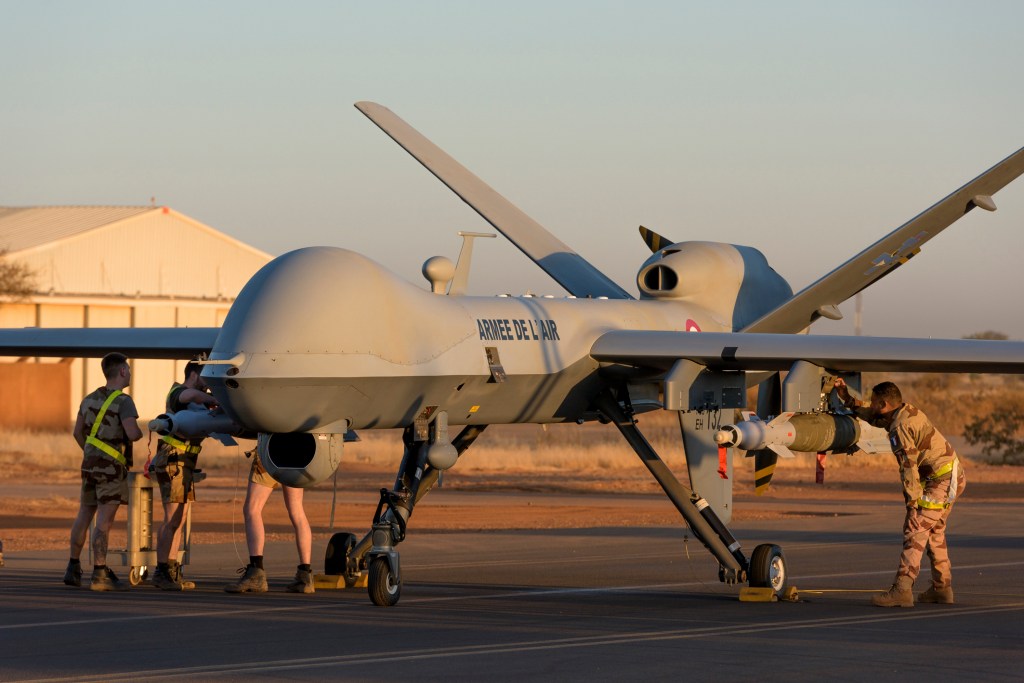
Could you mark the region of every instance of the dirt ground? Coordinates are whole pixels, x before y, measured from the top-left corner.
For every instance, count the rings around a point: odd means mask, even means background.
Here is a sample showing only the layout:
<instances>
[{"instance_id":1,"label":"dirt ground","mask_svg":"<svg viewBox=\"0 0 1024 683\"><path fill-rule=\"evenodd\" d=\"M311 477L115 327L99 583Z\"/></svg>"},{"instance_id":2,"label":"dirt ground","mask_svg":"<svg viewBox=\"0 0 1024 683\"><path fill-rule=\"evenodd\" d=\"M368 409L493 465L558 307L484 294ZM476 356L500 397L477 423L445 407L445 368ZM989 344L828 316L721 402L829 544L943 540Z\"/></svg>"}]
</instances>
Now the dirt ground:
<instances>
[{"instance_id":1,"label":"dirt ground","mask_svg":"<svg viewBox=\"0 0 1024 683\"><path fill-rule=\"evenodd\" d=\"M482 505L478 496L429 495L416 509L412 523L417 530L430 531L678 525L681 519L647 472L639 465L633 470L459 472L457 467L445 475L443 491L496 493L496 504ZM0 482L0 538L5 553L67 548L69 527L78 507L77 472L32 467L24 461L5 467ZM896 466L828 468L825 484L815 484L813 466L794 467L782 462L765 497L753 496L752 474L745 468L735 474L735 519L764 519L799 513L759 508L759 501L803 503L837 501L891 501L900 497ZM193 544L235 541L244 549L241 503L244 498L247 473L231 468L213 469L199 487L193 519ZM394 472L372 464L345 463L338 485L334 530L367 531L380 490L393 482ZM1024 501L1024 467L995 466L969 462L966 501ZM332 484L329 480L306 492L306 510L314 530L314 541L329 539ZM268 539L290 540L291 529L281 495L273 495L264 513ZM113 548L125 547L125 512L120 511L111 542ZM157 525L163 516L158 501L153 520Z\"/></svg>"}]
</instances>

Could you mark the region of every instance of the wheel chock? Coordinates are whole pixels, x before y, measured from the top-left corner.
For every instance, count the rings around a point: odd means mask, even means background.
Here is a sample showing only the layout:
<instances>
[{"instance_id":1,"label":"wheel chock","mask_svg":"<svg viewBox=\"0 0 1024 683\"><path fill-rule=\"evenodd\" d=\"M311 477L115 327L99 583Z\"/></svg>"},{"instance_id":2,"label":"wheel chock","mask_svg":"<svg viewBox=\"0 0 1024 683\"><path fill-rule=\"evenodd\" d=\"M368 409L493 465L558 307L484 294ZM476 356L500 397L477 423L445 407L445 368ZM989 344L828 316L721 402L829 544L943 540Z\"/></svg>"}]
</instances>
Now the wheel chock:
<instances>
[{"instance_id":1,"label":"wheel chock","mask_svg":"<svg viewBox=\"0 0 1024 683\"><path fill-rule=\"evenodd\" d=\"M739 600L745 602L774 602L778 600L774 589L767 587L744 587L740 589Z\"/></svg>"},{"instance_id":2,"label":"wheel chock","mask_svg":"<svg viewBox=\"0 0 1024 683\"><path fill-rule=\"evenodd\" d=\"M786 602L800 602L800 596L797 587L793 586L788 586L783 592L779 599Z\"/></svg>"},{"instance_id":3,"label":"wheel chock","mask_svg":"<svg viewBox=\"0 0 1024 683\"><path fill-rule=\"evenodd\" d=\"M355 583L351 586L347 585L345 579L345 575L331 574L314 574L313 581L315 589L340 590L348 588L366 588L368 584L368 577L367 573L363 572L357 576Z\"/></svg>"}]
</instances>

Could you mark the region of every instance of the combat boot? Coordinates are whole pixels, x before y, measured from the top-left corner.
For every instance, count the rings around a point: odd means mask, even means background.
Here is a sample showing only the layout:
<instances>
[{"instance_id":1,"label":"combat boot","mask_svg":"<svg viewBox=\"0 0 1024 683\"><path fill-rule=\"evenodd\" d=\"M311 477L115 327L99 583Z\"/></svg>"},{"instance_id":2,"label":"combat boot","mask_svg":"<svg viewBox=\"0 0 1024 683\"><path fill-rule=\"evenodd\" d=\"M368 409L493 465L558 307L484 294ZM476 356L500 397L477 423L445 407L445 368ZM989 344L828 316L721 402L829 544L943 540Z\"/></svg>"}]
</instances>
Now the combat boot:
<instances>
[{"instance_id":1,"label":"combat boot","mask_svg":"<svg viewBox=\"0 0 1024 683\"><path fill-rule=\"evenodd\" d=\"M315 592L312 575L312 571L299 568L296 573L295 577L292 582L287 585L286 589L288 592L309 594Z\"/></svg>"},{"instance_id":2,"label":"combat boot","mask_svg":"<svg viewBox=\"0 0 1024 683\"><path fill-rule=\"evenodd\" d=\"M912 590L913 584L913 580L907 576L898 576L895 584L887 591L879 595L872 598L873 605L884 607L903 607L912 608L914 605L914 598Z\"/></svg>"},{"instance_id":3,"label":"combat boot","mask_svg":"<svg viewBox=\"0 0 1024 683\"><path fill-rule=\"evenodd\" d=\"M933 586L919 594L917 598L918 602L923 603L946 604L954 604L954 594L950 585L943 588L937 589Z\"/></svg>"},{"instance_id":4,"label":"combat boot","mask_svg":"<svg viewBox=\"0 0 1024 683\"><path fill-rule=\"evenodd\" d=\"M229 584L224 587L225 592L234 593L244 593L249 592L260 593L269 591L266 576L264 569L259 568L252 564L250 564L238 571L243 574L237 582Z\"/></svg>"},{"instance_id":5,"label":"combat boot","mask_svg":"<svg viewBox=\"0 0 1024 683\"><path fill-rule=\"evenodd\" d=\"M182 590L190 590L195 589L195 584L193 581L185 579L183 576L182 565L177 560L171 559L168 561L169 569L169 574L172 579L173 580L181 585Z\"/></svg>"},{"instance_id":6,"label":"combat boot","mask_svg":"<svg viewBox=\"0 0 1024 683\"><path fill-rule=\"evenodd\" d=\"M100 567L93 571L91 583L91 590L96 591L127 591L131 589L128 583L120 580L117 577L108 567Z\"/></svg>"},{"instance_id":7,"label":"combat boot","mask_svg":"<svg viewBox=\"0 0 1024 683\"><path fill-rule=\"evenodd\" d=\"M82 569L80 563L69 561L63 580L64 584L69 586L80 587L82 582Z\"/></svg>"},{"instance_id":8,"label":"combat boot","mask_svg":"<svg viewBox=\"0 0 1024 683\"><path fill-rule=\"evenodd\" d=\"M158 565L151 579L151 582L153 586L166 591L182 591L183 588L180 582L176 581L172 574L170 569Z\"/></svg>"}]
</instances>

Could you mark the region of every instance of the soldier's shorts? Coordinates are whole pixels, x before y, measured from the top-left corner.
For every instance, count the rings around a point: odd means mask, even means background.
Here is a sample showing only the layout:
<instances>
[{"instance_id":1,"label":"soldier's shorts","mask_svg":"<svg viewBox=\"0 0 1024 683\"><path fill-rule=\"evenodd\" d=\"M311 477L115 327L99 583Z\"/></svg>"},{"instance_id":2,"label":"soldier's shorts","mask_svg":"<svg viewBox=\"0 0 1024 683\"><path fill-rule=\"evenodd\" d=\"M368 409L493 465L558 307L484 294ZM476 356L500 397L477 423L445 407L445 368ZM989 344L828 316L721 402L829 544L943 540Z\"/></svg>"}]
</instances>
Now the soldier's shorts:
<instances>
[{"instance_id":1,"label":"soldier's shorts","mask_svg":"<svg viewBox=\"0 0 1024 683\"><path fill-rule=\"evenodd\" d=\"M258 453L254 453L252 457L253 461L249 477L249 481L256 484L272 488L280 487L280 483L271 476L263 466Z\"/></svg>"},{"instance_id":2,"label":"soldier's shorts","mask_svg":"<svg viewBox=\"0 0 1024 683\"><path fill-rule=\"evenodd\" d=\"M185 463L175 462L169 462L160 467L151 466L150 470L154 474L160 490L162 501L166 503L177 503L182 504L186 502L195 500L194 481L194 470Z\"/></svg>"},{"instance_id":3,"label":"soldier's shorts","mask_svg":"<svg viewBox=\"0 0 1024 683\"><path fill-rule=\"evenodd\" d=\"M127 478L127 468L112 459L99 456L88 456L83 461L81 468L82 483L80 500L82 505L93 506L111 503L127 504L129 496Z\"/></svg>"}]
</instances>

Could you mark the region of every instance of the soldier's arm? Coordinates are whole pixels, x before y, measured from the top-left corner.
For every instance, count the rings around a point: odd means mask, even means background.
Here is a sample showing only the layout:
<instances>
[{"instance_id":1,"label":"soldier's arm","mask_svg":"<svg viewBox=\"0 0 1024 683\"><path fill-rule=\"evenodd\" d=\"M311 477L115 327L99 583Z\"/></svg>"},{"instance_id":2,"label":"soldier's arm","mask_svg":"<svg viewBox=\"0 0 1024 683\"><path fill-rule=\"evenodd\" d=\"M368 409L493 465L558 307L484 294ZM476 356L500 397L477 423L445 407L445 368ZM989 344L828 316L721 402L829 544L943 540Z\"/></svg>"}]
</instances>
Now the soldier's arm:
<instances>
[{"instance_id":1,"label":"soldier's arm","mask_svg":"<svg viewBox=\"0 0 1024 683\"><path fill-rule=\"evenodd\" d=\"M137 441L142 438L142 433L135 417L124 417L121 422L126 436L129 442ZM126 445L130 448L130 443Z\"/></svg>"},{"instance_id":2,"label":"soldier's arm","mask_svg":"<svg viewBox=\"0 0 1024 683\"><path fill-rule=\"evenodd\" d=\"M835 389L837 396L846 408L854 413L859 418L863 420L867 420L871 417L870 402L862 401L857 400L849 391L848 386L842 378L836 378L835 383Z\"/></svg>"},{"instance_id":3,"label":"soldier's arm","mask_svg":"<svg viewBox=\"0 0 1024 683\"><path fill-rule=\"evenodd\" d=\"M143 436L137 422L138 412L133 400L130 396L125 395L119 409L119 416L127 441L126 446L130 446L130 442L138 441Z\"/></svg>"},{"instance_id":4,"label":"soldier's arm","mask_svg":"<svg viewBox=\"0 0 1024 683\"><path fill-rule=\"evenodd\" d=\"M917 438L910 426L904 423L896 425L895 430L899 445L894 451L900 463L903 488L908 506L916 504L922 494L919 470L919 461L921 453L917 446Z\"/></svg>"},{"instance_id":5,"label":"soldier's arm","mask_svg":"<svg viewBox=\"0 0 1024 683\"><path fill-rule=\"evenodd\" d=\"M76 420L73 430L73 436L80 448L84 449L86 436L85 431L84 417L82 413L79 413Z\"/></svg>"},{"instance_id":6,"label":"soldier's arm","mask_svg":"<svg viewBox=\"0 0 1024 683\"><path fill-rule=\"evenodd\" d=\"M177 401L180 406L185 407L191 403L198 403L210 408L217 407L217 401L213 396L205 392L196 389L186 388L178 394Z\"/></svg>"}]
</instances>

